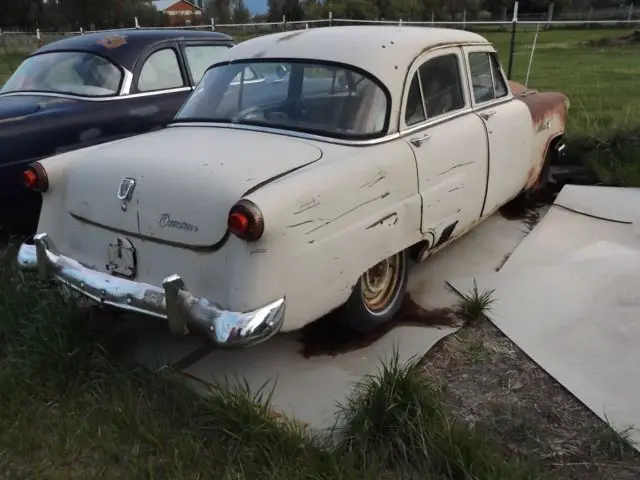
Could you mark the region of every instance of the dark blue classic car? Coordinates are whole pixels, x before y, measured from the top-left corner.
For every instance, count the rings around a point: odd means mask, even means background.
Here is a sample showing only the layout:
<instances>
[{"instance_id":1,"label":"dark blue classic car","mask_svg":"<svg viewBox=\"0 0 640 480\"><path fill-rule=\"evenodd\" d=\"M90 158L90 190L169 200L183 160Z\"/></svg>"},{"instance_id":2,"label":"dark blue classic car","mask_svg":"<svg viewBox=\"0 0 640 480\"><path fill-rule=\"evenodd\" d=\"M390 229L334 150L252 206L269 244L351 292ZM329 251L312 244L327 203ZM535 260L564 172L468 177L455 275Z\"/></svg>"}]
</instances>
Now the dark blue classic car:
<instances>
[{"instance_id":1,"label":"dark blue classic car","mask_svg":"<svg viewBox=\"0 0 640 480\"><path fill-rule=\"evenodd\" d=\"M0 90L0 225L10 225L17 221L28 228L35 228L40 207L40 196L29 191L23 185L22 173L31 162L55 154L142 133L164 126L169 123L205 72L233 43L232 38L218 32L179 30L133 30L114 32L103 32L70 37L44 46L26 58Z\"/></svg>"}]
</instances>

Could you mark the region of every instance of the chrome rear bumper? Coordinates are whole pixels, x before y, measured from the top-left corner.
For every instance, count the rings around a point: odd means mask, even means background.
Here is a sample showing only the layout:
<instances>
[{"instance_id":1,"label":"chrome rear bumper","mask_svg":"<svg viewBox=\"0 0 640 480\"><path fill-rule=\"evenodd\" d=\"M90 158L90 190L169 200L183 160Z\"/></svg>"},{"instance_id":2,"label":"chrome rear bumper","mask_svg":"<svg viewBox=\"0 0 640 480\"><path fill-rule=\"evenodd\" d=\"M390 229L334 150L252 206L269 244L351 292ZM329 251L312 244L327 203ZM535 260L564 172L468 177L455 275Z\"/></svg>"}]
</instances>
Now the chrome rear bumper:
<instances>
[{"instance_id":1,"label":"chrome rear bumper","mask_svg":"<svg viewBox=\"0 0 640 480\"><path fill-rule=\"evenodd\" d=\"M24 270L37 270L41 281L55 280L102 305L107 305L121 310L149 315L167 320L171 331L184 334L193 331L205 336L220 346L244 346L258 343L271 337L280 330L284 317L285 302L284 297L251 312L235 312L222 309L211 300L194 296L186 287L180 276L175 274L165 278L161 287L133 281L96 271L86 267L75 260L60 254L47 233L41 233L21 245L18 255L18 265Z\"/></svg>"}]
</instances>

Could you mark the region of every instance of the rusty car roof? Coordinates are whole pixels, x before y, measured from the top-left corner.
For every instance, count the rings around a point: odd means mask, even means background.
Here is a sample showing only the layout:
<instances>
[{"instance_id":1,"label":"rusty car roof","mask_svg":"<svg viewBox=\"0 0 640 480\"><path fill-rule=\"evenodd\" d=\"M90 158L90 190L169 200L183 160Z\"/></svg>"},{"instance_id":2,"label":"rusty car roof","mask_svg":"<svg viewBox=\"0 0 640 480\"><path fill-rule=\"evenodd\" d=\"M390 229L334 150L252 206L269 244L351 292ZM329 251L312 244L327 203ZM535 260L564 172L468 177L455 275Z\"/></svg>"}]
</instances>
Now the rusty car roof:
<instances>
[{"instance_id":1,"label":"rusty car roof","mask_svg":"<svg viewBox=\"0 0 640 480\"><path fill-rule=\"evenodd\" d=\"M34 52L30 56L59 51L83 51L100 54L115 63L129 70L133 70L136 61L142 51L156 43L169 40L215 40L226 43L231 42L233 38L220 32L170 29L151 29L147 30L127 30L98 32L72 36L45 45Z\"/></svg>"},{"instance_id":2,"label":"rusty car roof","mask_svg":"<svg viewBox=\"0 0 640 480\"><path fill-rule=\"evenodd\" d=\"M421 52L438 46L468 44L491 44L488 40L479 35L468 31L444 28L402 26L343 26L315 28L272 34L244 41L225 53L224 60L235 60L255 58L292 58L339 62L355 66L372 74L382 81L393 92L402 88L409 67L413 61Z\"/></svg>"}]
</instances>

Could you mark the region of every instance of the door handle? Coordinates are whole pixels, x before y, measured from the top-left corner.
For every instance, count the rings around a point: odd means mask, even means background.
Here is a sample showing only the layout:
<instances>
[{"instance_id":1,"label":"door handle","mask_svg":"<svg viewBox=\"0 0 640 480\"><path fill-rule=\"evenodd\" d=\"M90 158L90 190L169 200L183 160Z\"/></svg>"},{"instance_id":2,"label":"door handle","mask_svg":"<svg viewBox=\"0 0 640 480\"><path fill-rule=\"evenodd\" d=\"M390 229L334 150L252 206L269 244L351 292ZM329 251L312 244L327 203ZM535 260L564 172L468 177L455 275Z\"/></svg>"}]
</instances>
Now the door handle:
<instances>
[{"instance_id":1,"label":"door handle","mask_svg":"<svg viewBox=\"0 0 640 480\"><path fill-rule=\"evenodd\" d=\"M423 135L416 136L410 139L410 141L415 147L419 147L422 146L423 142L427 141L430 137L429 134L421 134Z\"/></svg>"},{"instance_id":2,"label":"door handle","mask_svg":"<svg viewBox=\"0 0 640 480\"><path fill-rule=\"evenodd\" d=\"M497 113L494 111L488 111L480 113L480 115L484 120L488 120Z\"/></svg>"}]
</instances>

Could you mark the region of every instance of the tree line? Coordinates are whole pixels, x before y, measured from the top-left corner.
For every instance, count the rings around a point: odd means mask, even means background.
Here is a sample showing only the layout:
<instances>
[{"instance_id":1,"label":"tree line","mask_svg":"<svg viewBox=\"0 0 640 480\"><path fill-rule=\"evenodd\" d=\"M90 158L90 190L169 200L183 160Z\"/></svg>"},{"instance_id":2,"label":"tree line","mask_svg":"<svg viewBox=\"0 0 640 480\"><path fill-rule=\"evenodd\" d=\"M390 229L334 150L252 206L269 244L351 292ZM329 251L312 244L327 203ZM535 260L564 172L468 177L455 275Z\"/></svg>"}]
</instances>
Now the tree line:
<instances>
[{"instance_id":1,"label":"tree line","mask_svg":"<svg viewBox=\"0 0 640 480\"><path fill-rule=\"evenodd\" d=\"M502 19L507 11L511 11L514 0L267 0L267 13L252 16L243 0L205 0L203 19L193 21L208 23L212 17L217 24L259 22L280 22L284 17L289 21L315 20L329 17L329 11L336 18L371 20L376 19L426 21L460 21L463 10L467 20L484 19ZM133 26L133 18L137 16L140 26L169 26L169 18L155 8L150 0L4 0L0 12L0 28L59 30L87 30ZM542 14L548 10L550 2L554 2L554 12L562 12L577 2L584 8L605 8L619 6L625 0L519 0L519 12Z\"/></svg>"}]
</instances>

